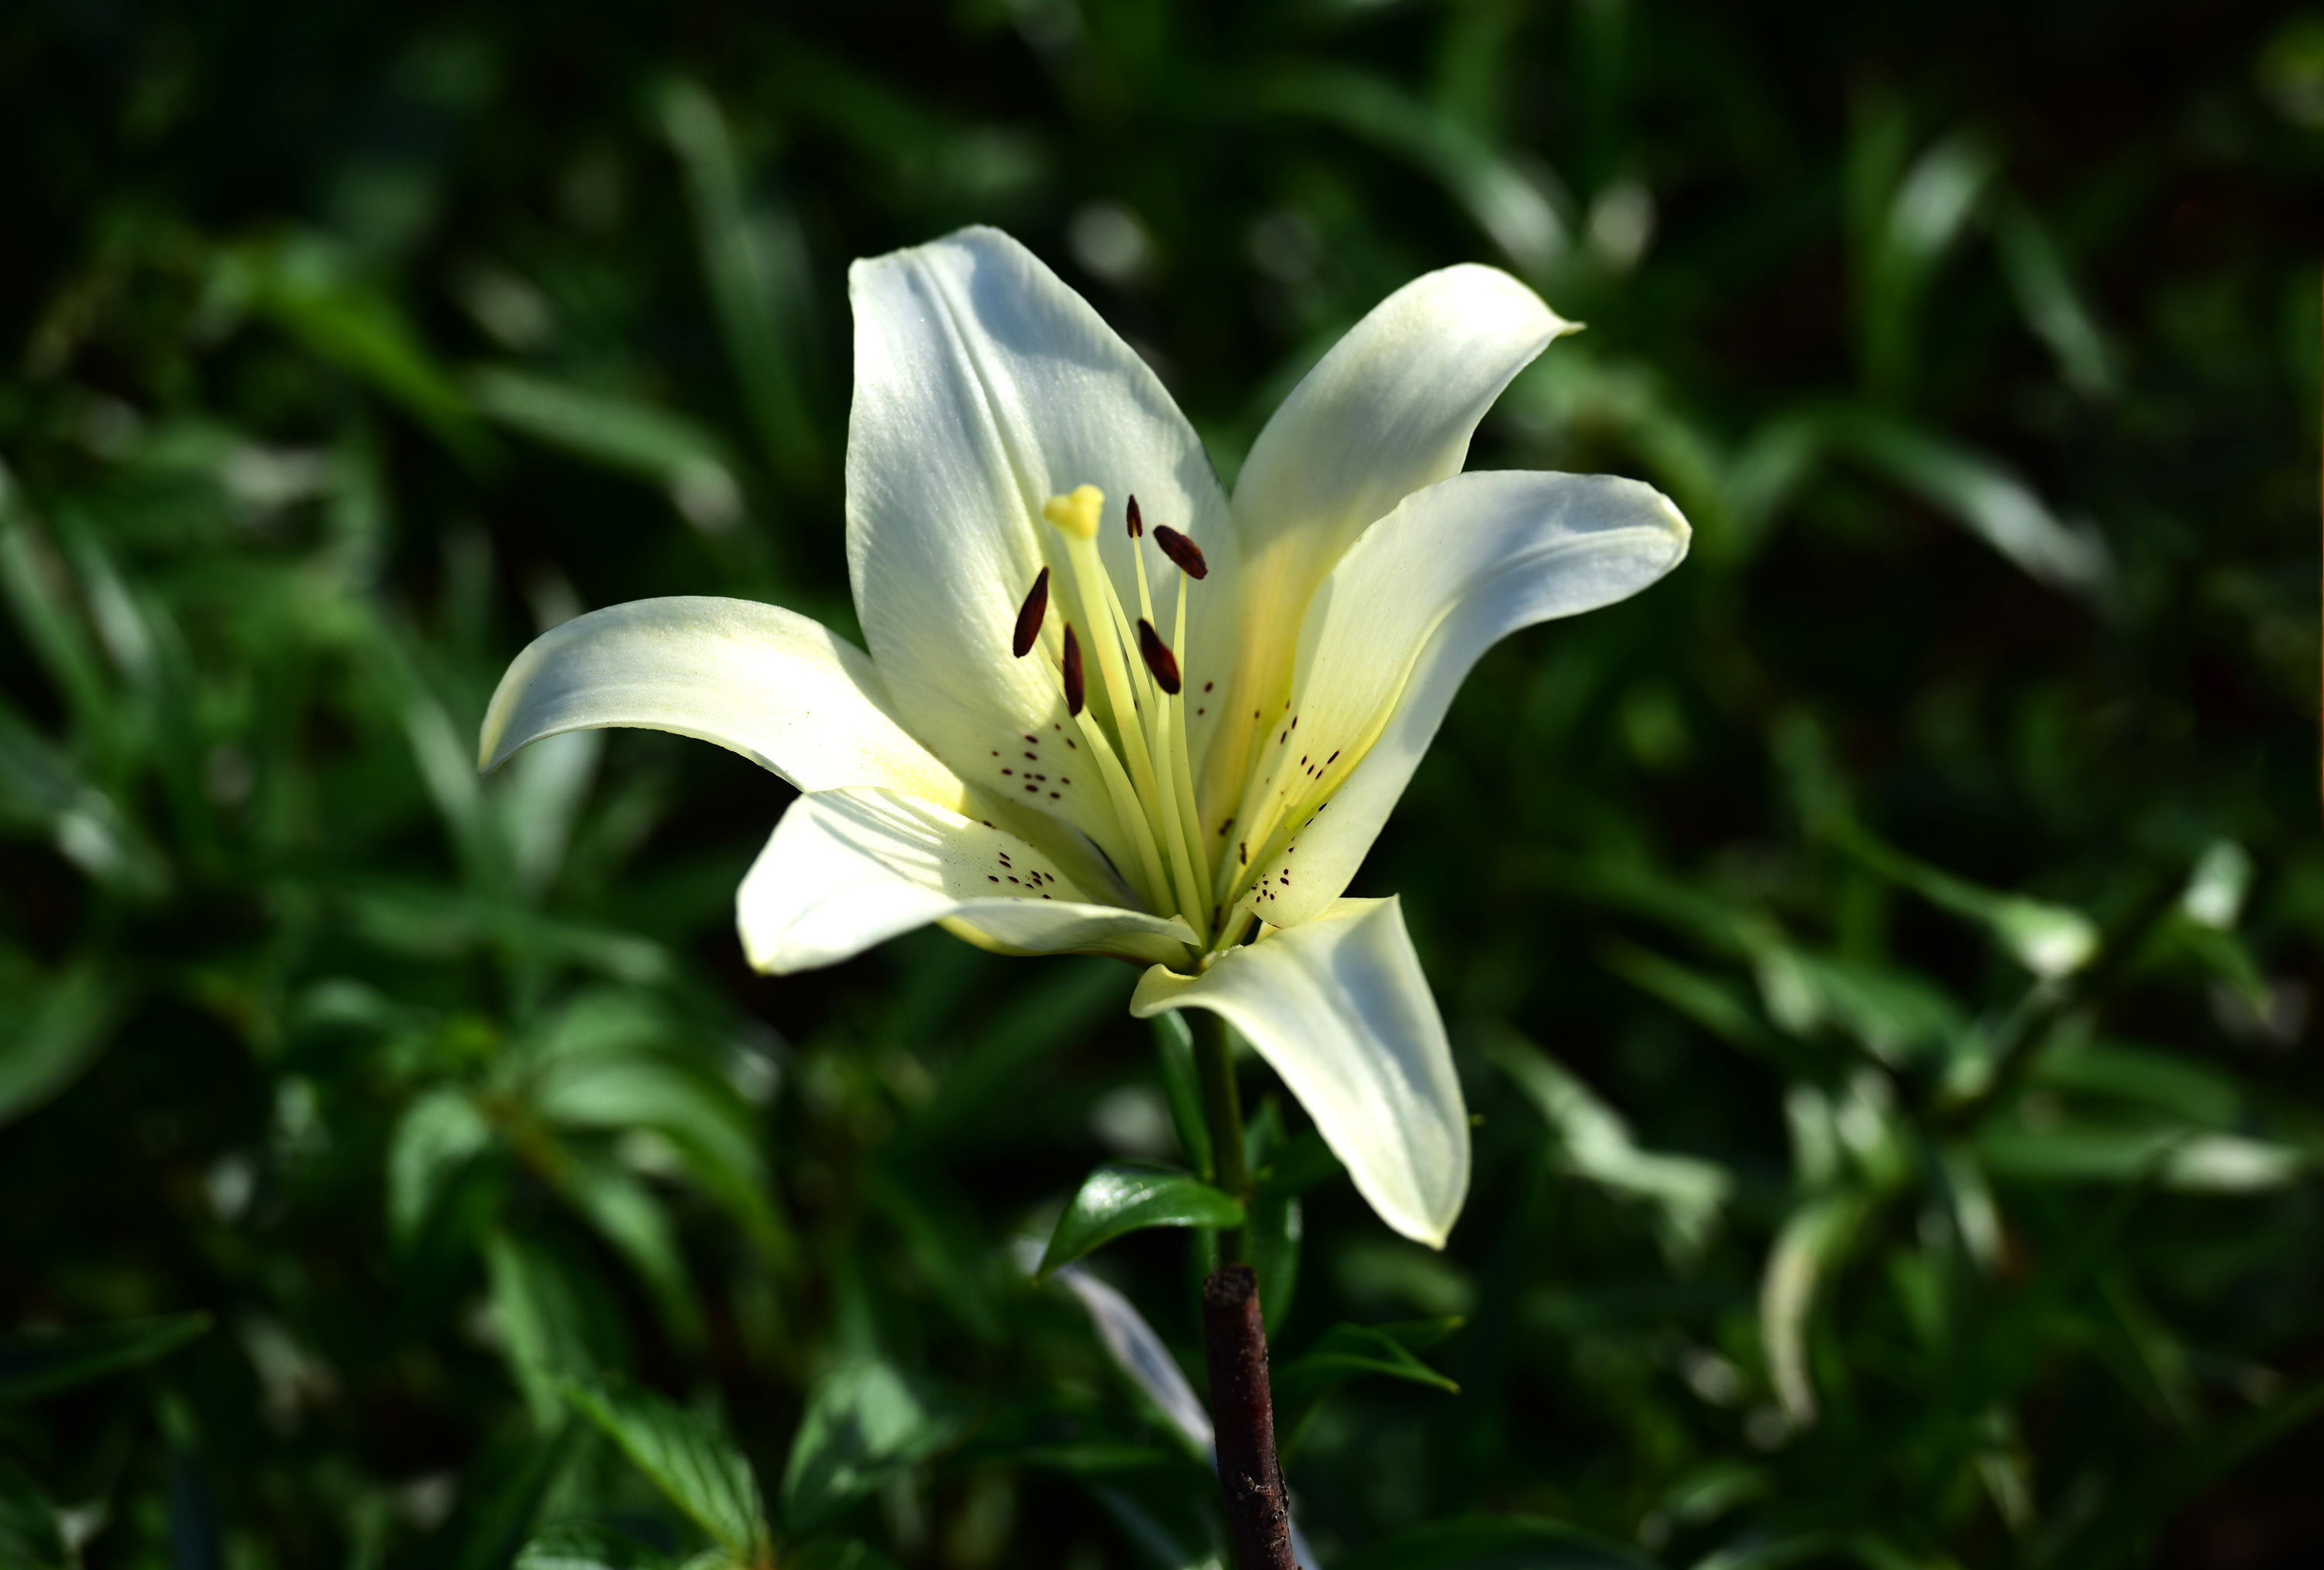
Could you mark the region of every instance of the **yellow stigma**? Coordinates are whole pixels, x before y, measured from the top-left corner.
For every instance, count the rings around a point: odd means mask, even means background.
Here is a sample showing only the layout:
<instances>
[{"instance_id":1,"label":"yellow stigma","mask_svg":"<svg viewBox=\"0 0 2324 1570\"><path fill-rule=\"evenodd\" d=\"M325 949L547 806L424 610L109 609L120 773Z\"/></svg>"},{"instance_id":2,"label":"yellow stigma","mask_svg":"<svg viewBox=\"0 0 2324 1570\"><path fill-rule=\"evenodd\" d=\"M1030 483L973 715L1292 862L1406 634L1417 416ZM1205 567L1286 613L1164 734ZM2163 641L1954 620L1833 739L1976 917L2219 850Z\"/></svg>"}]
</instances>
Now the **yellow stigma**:
<instances>
[{"instance_id":1,"label":"yellow stigma","mask_svg":"<svg viewBox=\"0 0 2324 1570\"><path fill-rule=\"evenodd\" d=\"M1044 506L1043 516L1069 537L1080 540L1093 540L1097 533L1104 499L1102 491L1093 485L1083 484L1068 494L1051 498Z\"/></svg>"}]
</instances>

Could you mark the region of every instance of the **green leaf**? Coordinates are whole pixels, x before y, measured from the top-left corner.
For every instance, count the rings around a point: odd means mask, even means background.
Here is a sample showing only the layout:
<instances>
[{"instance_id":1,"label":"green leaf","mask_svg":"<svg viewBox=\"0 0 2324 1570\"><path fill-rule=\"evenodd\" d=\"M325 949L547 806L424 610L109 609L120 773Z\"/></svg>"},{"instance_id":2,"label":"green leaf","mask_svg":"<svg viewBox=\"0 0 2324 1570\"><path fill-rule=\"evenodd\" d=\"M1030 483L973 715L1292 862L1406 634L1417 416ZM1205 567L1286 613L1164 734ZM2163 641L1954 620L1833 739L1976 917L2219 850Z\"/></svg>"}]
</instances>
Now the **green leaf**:
<instances>
[{"instance_id":1,"label":"green leaf","mask_svg":"<svg viewBox=\"0 0 2324 1570\"><path fill-rule=\"evenodd\" d=\"M1317 1131L1310 1127L1268 1152L1259 1173L1258 1194L1262 1198L1301 1195L1342 1174L1345 1168ZM1176 1013L1159 1017L1178 1018Z\"/></svg>"},{"instance_id":2,"label":"green leaf","mask_svg":"<svg viewBox=\"0 0 2324 1570\"><path fill-rule=\"evenodd\" d=\"M1715 1037L1751 1053L1790 1075L1810 1070L1810 1055L1766 1025L1737 987L1629 941L1609 938L1600 946L1599 959L1607 969L1656 998Z\"/></svg>"},{"instance_id":3,"label":"green leaf","mask_svg":"<svg viewBox=\"0 0 2324 1570\"><path fill-rule=\"evenodd\" d=\"M1056 1225L1036 1275L1043 1275L1133 1231L1159 1226L1240 1227L1246 1218L1241 1204L1188 1172L1149 1163L1110 1161L1093 1171Z\"/></svg>"},{"instance_id":4,"label":"green leaf","mask_svg":"<svg viewBox=\"0 0 2324 1570\"><path fill-rule=\"evenodd\" d=\"M684 166L706 279L735 370L775 468L794 477L807 473L817 457L816 435L799 376L813 317L805 242L787 211L747 196L725 117L716 100L698 84L681 78L666 86L659 106L664 133Z\"/></svg>"},{"instance_id":5,"label":"green leaf","mask_svg":"<svg viewBox=\"0 0 2324 1570\"><path fill-rule=\"evenodd\" d=\"M337 364L409 411L463 457L475 459L487 451L465 399L396 301L358 278L337 248L318 236L302 234L283 241L248 245L219 252L216 284L222 294L241 299L272 319L318 357Z\"/></svg>"},{"instance_id":6,"label":"green leaf","mask_svg":"<svg viewBox=\"0 0 2324 1570\"><path fill-rule=\"evenodd\" d=\"M1629 1547L1551 1520L1522 1516L1495 1517L1475 1516L1421 1527L1398 1534L1345 1564L1342 1570L1651 1570L1652 1562Z\"/></svg>"},{"instance_id":7,"label":"green leaf","mask_svg":"<svg viewBox=\"0 0 2324 1570\"><path fill-rule=\"evenodd\" d=\"M1253 107L1308 117L1333 125L1408 161L1440 183L1524 272L1538 272L1555 262L1568 245L1564 222L1536 176L1466 124L1374 73L1310 62L1296 70L1277 72L1256 82L1250 95Z\"/></svg>"},{"instance_id":8,"label":"green leaf","mask_svg":"<svg viewBox=\"0 0 2324 1570\"><path fill-rule=\"evenodd\" d=\"M569 1522L549 1528L525 1544L516 1556L512 1570L670 1570L674 1561L616 1530L587 1523Z\"/></svg>"},{"instance_id":9,"label":"green leaf","mask_svg":"<svg viewBox=\"0 0 2324 1570\"><path fill-rule=\"evenodd\" d=\"M2049 231L2023 201L2006 192L1995 205L1994 235L2000 262L2026 325L2050 348L2061 379L2085 397L2103 397L2116 390L2115 355L2069 272L2065 260Z\"/></svg>"},{"instance_id":10,"label":"green leaf","mask_svg":"<svg viewBox=\"0 0 2324 1570\"><path fill-rule=\"evenodd\" d=\"M544 1122L567 1127L619 1131L645 1127L660 1133L694 1157L712 1181L704 1186L720 1194L731 1189L755 1195L764 1183L765 1171L752 1112L730 1087L697 1065L659 1051L571 1057L552 1064L535 1082L527 1099L530 1110Z\"/></svg>"},{"instance_id":11,"label":"green leaf","mask_svg":"<svg viewBox=\"0 0 2324 1570\"><path fill-rule=\"evenodd\" d=\"M2239 1134L2193 1131L2182 1126L2125 1126L2070 1121L2040 1129L1993 1127L1979 1134L1976 1150L1996 1176L2024 1181L2136 1183L2152 1178L2166 1189L2192 1193L2244 1194L2283 1188L2312 1167L2312 1157L2290 1146Z\"/></svg>"},{"instance_id":12,"label":"green leaf","mask_svg":"<svg viewBox=\"0 0 2324 1570\"><path fill-rule=\"evenodd\" d=\"M29 983L16 998L0 1005L0 1125L29 1113L64 1090L100 1056L131 1002L130 989L122 978L87 960L51 981Z\"/></svg>"},{"instance_id":13,"label":"green leaf","mask_svg":"<svg viewBox=\"0 0 2324 1570\"><path fill-rule=\"evenodd\" d=\"M2192 1124L2220 1130L2234 1129L2243 1118L2246 1097L2233 1077L2189 1055L2166 1049L2090 1042L2062 1033L2034 1060L2029 1077L2043 1085L2117 1099L2179 1116Z\"/></svg>"},{"instance_id":14,"label":"green leaf","mask_svg":"<svg viewBox=\"0 0 2324 1570\"><path fill-rule=\"evenodd\" d=\"M467 382L469 393L481 411L512 429L612 470L633 475L660 486L687 521L711 533L733 527L742 519L744 502L733 462L716 436L687 418L644 402L504 367L486 367L473 372Z\"/></svg>"},{"instance_id":15,"label":"green leaf","mask_svg":"<svg viewBox=\"0 0 2324 1570\"><path fill-rule=\"evenodd\" d=\"M842 1365L817 1383L795 1438L782 1485L782 1512L792 1531L809 1529L851 1501L869 1492L895 1470L927 1458L950 1442L958 1428L952 1417L924 1398L901 1374L881 1361L863 1360Z\"/></svg>"},{"instance_id":16,"label":"green leaf","mask_svg":"<svg viewBox=\"0 0 2324 1570\"><path fill-rule=\"evenodd\" d=\"M1736 1181L1726 1170L1708 1161L1646 1151L1635 1144L1626 1120L1584 1083L1536 1046L1509 1033L1499 1036L1487 1047L1489 1059L1518 1085L1548 1124L1559 1143L1558 1164L1569 1175L1653 1205L1666 1247L1679 1258L1699 1254L1732 1197Z\"/></svg>"},{"instance_id":17,"label":"green leaf","mask_svg":"<svg viewBox=\"0 0 2324 1570\"><path fill-rule=\"evenodd\" d=\"M391 1141L387 1177L391 1233L401 1247L411 1244L469 1164L493 1145L497 1135L467 1092L445 1087L427 1093L410 1105L398 1123Z\"/></svg>"},{"instance_id":18,"label":"green leaf","mask_svg":"<svg viewBox=\"0 0 2324 1570\"><path fill-rule=\"evenodd\" d=\"M133 822L115 795L91 780L74 758L0 704L0 824L21 823L45 832L58 852L101 886L135 900L152 900L167 893L171 884L171 862L145 832Z\"/></svg>"},{"instance_id":19,"label":"green leaf","mask_svg":"<svg viewBox=\"0 0 2324 1570\"><path fill-rule=\"evenodd\" d=\"M25 638L84 726L101 721L110 707L112 692L84 619L76 612L81 598L68 565L35 522L20 489L5 468L0 468L0 592L14 614L13 624L19 637Z\"/></svg>"},{"instance_id":20,"label":"green leaf","mask_svg":"<svg viewBox=\"0 0 2324 1570\"><path fill-rule=\"evenodd\" d=\"M450 1549L438 1555L456 1570L507 1570L512 1556L531 1536L545 1504L583 1448L579 1442L588 1430L580 1421L569 1421L546 1441L522 1426L511 1427L462 1477L457 1512L442 1534Z\"/></svg>"},{"instance_id":21,"label":"green leaf","mask_svg":"<svg viewBox=\"0 0 2324 1570\"><path fill-rule=\"evenodd\" d=\"M1821 1284L1845 1253L1868 1207L1866 1199L1852 1194L1835 1194L1810 1200L1793 1212L1780 1230L1766 1259L1760 1293L1761 1333L1771 1380L1786 1415L1802 1426L1815 1420L1818 1406L1810 1376L1807 1342L1808 1322Z\"/></svg>"},{"instance_id":22,"label":"green leaf","mask_svg":"<svg viewBox=\"0 0 2324 1570\"><path fill-rule=\"evenodd\" d=\"M1249 1206L1251 1263L1259 1280L1264 1328L1269 1336L1277 1334L1287 1318L1297 1290L1305 1219L1301 1200L1297 1197L1259 1195Z\"/></svg>"},{"instance_id":23,"label":"green leaf","mask_svg":"<svg viewBox=\"0 0 2324 1570\"><path fill-rule=\"evenodd\" d=\"M728 1552L753 1564L770 1553L771 1537L751 1467L729 1439L709 1421L640 1386L611 1382L567 1386L573 1404L608 1436L667 1498Z\"/></svg>"},{"instance_id":24,"label":"green leaf","mask_svg":"<svg viewBox=\"0 0 2324 1570\"><path fill-rule=\"evenodd\" d=\"M161 1358L207 1332L213 1321L207 1312L192 1312L124 1322L0 1344L0 1401L22 1400L72 1387Z\"/></svg>"},{"instance_id":25,"label":"green leaf","mask_svg":"<svg viewBox=\"0 0 2324 1570\"><path fill-rule=\"evenodd\" d=\"M789 1551L782 1562L783 1570L896 1570L892 1561L860 1541L826 1539Z\"/></svg>"},{"instance_id":26,"label":"green leaf","mask_svg":"<svg viewBox=\"0 0 2324 1570\"><path fill-rule=\"evenodd\" d=\"M866 1161L857 1175L862 1199L896 1226L913 1259L949 1313L980 1340L998 1344L1004 1332L990 1272L992 1243L973 1203L957 1186L945 1181L933 1168L899 1160L894 1162Z\"/></svg>"},{"instance_id":27,"label":"green leaf","mask_svg":"<svg viewBox=\"0 0 2324 1570\"><path fill-rule=\"evenodd\" d=\"M484 1255L493 1308L498 1318L506 1354L537 1428L545 1433L555 1431L567 1418L565 1382L595 1375L602 1366L595 1345L609 1338L605 1325L618 1329L619 1318L591 1299L591 1283L543 1243L497 1229L485 1240Z\"/></svg>"},{"instance_id":28,"label":"green leaf","mask_svg":"<svg viewBox=\"0 0 2324 1570\"><path fill-rule=\"evenodd\" d=\"M1155 1015L1150 1024L1160 1063L1166 1096L1181 1150L1194 1171L1208 1181L1215 1176L1210 1137L1202 1106L1198 1072L1195 1066L1191 1029L1180 1011L1169 1011Z\"/></svg>"},{"instance_id":29,"label":"green leaf","mask_svg":"<svg viewBox=\"0 0 2324 1570\"><path fill-rule=\"evenodd\" d=\"M14 1570L66 1570L70 1563L53 1507L32 1481L7 1461L0 1457L0 1563Z\"/></svg>"},{"instance_id":30,"label":"green leaf","mask_svg":"<svg viewBox=\"0 0 2324 1570\"><path fill-rule=\"evenodd\" d=\"M1277 1408L1286 1411L1302 1411L1332 1389L1353 1378L1374 1375L1425 1385L1457 1395L1460 1385L1421 1361L1405 1341L1388 1328L1342 1323L1331 1327L1307 1352L1271 1374L1270 1389Z\"/></svg>"},{"instance_id":31,"label":"green leaf","mask_svg":"<svg viewBox=\"0 0 2324 1570\"><path fill-rule=\"evenodd\" d=\"M567 1146L560 1147L550 1175L581 1214L598 1233L622 1255L648 1286L672 1336L688 1345L700 1342L703 1332L701 1320L668 1210L653 1190L611 1159L593 1151Z\"/></svg>"},{"instance_id":32,"label":"green leaf","mask_svg":"<svg viewBox=\"0 0 2324 1570\"><path fill-rule=\"evenodd\" d=\"M2190 1440L2143 1464L2123 1482L2116 1507L2096 1514L2081 1540L2071 1544L2054 1562L2074 1570L2094 1570L2131 1560L2133 1548L2217 1482L2308 1424L2324 1409L2324 1381L2314 1381L2278 1396L2259 1409L2218 1421Z\"/></svg>"},{"instance_id":33,"label":"green leaf","mask_svg":"<svg viewBox=\"0 0 2324 1570\"><path fill-rule=\"evenodd\" d=\"M1873 870L1915 892L1932 904L1983 925L2013 959L2037 977L2053 980L2082 969L2096 957L2101 938L2096 923L2082 913L2068 906L1983 888L1920 860L1889 844L1851 819L1838 816L1821 826L1831 840Z\"/></svg>"},{"instance_id":34,"label":"green leaf","mask_svg":"<svg viewBox=\"0 0 2324 1570\"><path fill-rule=\"evenodd\" d=\"M1272 1337L1286 1321L1297 1289L1305 1222L1303 1206L1295 1192L1261 1189L1248 1204L1250 1261L1259 1278L1265 1330ZM1270 1094L1246 1126L1246 1158L1250 1171L1271 1174L1278 1153L1288 1149L1277 1101ZM1325 1148L1326 1171L1338 1170ZM1321 1138L1311 1129L1305 1133L1320 1147ZM1321 1165L1309 1157L1309 1166Z\"/></svg>"}]
</instances>

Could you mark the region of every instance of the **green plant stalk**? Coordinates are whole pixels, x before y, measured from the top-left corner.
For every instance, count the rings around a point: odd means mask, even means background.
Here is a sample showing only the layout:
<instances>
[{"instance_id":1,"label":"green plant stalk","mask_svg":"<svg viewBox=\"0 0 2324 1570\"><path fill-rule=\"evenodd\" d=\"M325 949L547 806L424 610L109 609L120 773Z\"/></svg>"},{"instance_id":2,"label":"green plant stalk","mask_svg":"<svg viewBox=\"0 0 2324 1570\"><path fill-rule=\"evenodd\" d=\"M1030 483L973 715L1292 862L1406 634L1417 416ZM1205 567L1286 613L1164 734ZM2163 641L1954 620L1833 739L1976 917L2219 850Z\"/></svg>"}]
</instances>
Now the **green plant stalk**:
<instances>
[{"instance_id":1,"label":"green plant stalk","mask_svg":"<svg viewBox=\"0 0 2324 1570\"><path fill-rule=\"evenodd\" d=\"M1234 1071L1231 1028L1222 1016L1208 1009L1191 1009L1185 1012L1193 1037L1194 1060L1204 1119L1212 1147L1215 1186L1249 1207L1252 1198L1252 1185L1245 1154L1243 1118ZM1222 1237L1222 1263L1249 1263L1252 1252L1249 1222Z\"/></svg>"}]
</instances>

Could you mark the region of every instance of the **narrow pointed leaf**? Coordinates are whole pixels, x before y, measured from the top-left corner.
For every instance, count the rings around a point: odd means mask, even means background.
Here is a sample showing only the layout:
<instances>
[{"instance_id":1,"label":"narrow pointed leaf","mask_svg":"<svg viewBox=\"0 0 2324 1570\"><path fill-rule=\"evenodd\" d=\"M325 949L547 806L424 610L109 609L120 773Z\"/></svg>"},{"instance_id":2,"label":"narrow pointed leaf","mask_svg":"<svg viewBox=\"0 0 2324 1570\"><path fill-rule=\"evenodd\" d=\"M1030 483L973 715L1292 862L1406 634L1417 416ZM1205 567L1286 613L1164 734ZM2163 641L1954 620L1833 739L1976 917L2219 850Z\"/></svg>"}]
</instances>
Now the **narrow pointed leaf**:
<instances>
[{"instance_id":1,"label":"narrow pointed leaf","mask_svg":"<svg viewBox=\"0 0 2324 1570\"><path fill-rule=\"evenodd\" d=\"M1458 1393L1459 1384L1423 1363L1401 1340L1383 1328L1342 1323L1330 1327L1308 1352L1272 1373L1271 1389L1277 1407L1287 1412L1305 1408L1331 1389L1349 1380L1369 1374L1426 1385L1451 1393Z\"/></svg>"},{"instance_id":2,"label":"narrow pointed leaf","mask_svg":"<svg viewBox=\"0 0 2324 1570\"><path fill-rule=\"evenodd\" d=\"M0 1344L0 1402L21 1400L67 1389L160 1358L205 1333L212 1323L209 1314L196 1312L153 1318Z\"/></svg>"},{"instance_id":3,"label":"narrow pointed leaf","mask_svg":"<svg viewBox=\"0 0 2324 1570\"><path fill-rule=\"evenodd\" d=\"M1092 1172L1056 1227L1038 1272L1043 1275L1133 1231L1159 1226L1240 1226L1246 1217L1241 1204L1188 1172L1147 1163L1105 1162Z\"/></svg>"}]
</instances>

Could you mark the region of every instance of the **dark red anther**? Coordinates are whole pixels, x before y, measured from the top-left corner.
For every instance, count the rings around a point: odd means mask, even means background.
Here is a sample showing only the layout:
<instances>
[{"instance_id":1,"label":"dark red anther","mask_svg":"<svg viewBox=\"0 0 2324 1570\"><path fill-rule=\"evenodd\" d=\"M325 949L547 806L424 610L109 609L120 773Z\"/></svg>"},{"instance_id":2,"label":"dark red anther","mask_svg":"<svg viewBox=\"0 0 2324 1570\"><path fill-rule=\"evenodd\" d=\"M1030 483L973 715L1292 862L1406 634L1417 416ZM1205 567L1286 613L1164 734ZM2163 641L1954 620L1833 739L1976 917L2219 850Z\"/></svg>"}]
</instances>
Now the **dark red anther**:
<instances>
[{"instance_id":1,"label":"dark red anther","mask_svg":"<svg viewBox=\"0 0 2324 1570\"><path fill-rule=\"evenodd\" d=\"M1207 576L1207 565L1202 551L1190 538L1167 526L1157 526L1153 533L1157 545L1167 557L1188 577L1198 580Z\"/></svg>"},{"instance_id":2,"label":"dark red anther","mask_svg":"<svg viewBox=\"0 0 2324 1570\"><path fill-rule=\"evenodd\" d=\"M1021 658L1032 648L1041 629L1048 602L1049 569L1045 565L1039 573L1020 608L1016 620L1012 641L1012 649L1015 656Z\"/></svg>"},{"instance_id":3,"label":"dark red anther","mask_svg":"<svg viewBox=\"0 0 2324 1570\"><path fill-rule=\"evenodd\" d=\"M1168 646L1162 641L1149 621L1141 618L1137 625L1141 656L1156 681L1166 693L1176 696L1181 690L1182 679L1176 659Z\"/></svg>"},{"instance_id":4,"label":"dark red anther","mask_svg":"<svg viewBox=\"0 0 2324 1570\"><path fill-rule=\"evenodd\" d=\"M1144 529L1141 511L1134 494L1127 498L1127 528L1130 537L1136 539L1143 537Z\"/></svg>"},{"instance_id":5,"label":"dark red anther","mask_svg":"<svg viewBox=\"0 0 2324 1570\"><path fill-rule=\"evenodd\" d=\"M1062 670L1065 693L1069 715L1077 717L1084 710L1085 699L1084 667L1080 647L1072 624L1068 621L1065 624Z\"/></svg>"}]
</instances>

